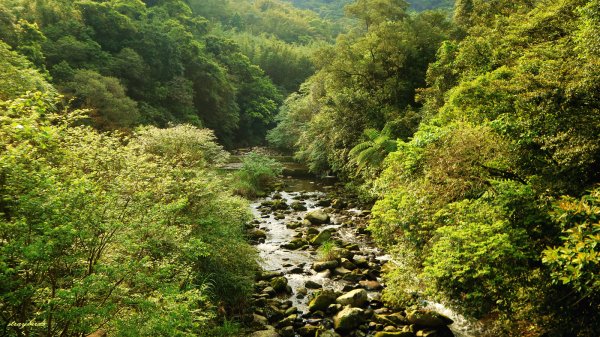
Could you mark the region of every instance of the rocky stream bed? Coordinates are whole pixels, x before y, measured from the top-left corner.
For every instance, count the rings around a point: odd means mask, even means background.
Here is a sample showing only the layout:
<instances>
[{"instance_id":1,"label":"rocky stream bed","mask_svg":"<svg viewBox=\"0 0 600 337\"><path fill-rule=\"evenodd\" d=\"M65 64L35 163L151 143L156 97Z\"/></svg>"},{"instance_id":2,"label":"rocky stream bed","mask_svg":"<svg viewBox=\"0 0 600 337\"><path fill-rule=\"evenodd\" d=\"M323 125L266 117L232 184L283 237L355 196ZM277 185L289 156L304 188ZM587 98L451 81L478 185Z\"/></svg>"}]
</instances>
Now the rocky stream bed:
<instances>
[{"instance_id":1,"label":"rocky stream bed","mask_svg":"<svg viewBox=\"0 0 600 337\"><path fill-rule=\"evenodd\" d=\"M334 198L328 192L334 187L327 183L287 178L285 187L265 198L256 201L252 206L256 219L249 227L248 232L260 254L263 270L255 286L253 324L256 330L250 337L330 337L341 336L358 337L427 336L432 337L471 336L453 322L461 317L449 317L432 310L411 310L395 311L384 306L380 299L385 286L381 279L381 267L390 258L374 246L366 226L371 212L358 209L351 201ZM325 255L322 245L329 247Z\"/></svg>"}]
</instances>

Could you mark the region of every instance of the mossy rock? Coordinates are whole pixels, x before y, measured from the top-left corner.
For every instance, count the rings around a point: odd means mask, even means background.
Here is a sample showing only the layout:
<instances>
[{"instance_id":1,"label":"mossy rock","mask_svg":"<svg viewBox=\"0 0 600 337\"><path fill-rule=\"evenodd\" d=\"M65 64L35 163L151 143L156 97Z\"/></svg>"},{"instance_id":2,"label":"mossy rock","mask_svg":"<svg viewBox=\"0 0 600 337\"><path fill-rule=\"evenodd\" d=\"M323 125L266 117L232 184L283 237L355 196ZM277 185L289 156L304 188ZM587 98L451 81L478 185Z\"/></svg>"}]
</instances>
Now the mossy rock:
<instances>
[{"instance_id":1,"label":"mossy rock","mask_svg":"<svg viewBox=\"0 0 600 337\"><path fill-rule=\"evenodd\" d=\"M287 288L288 282L287 278L283 277L277 277L272 279L270 283L272 288L278 293L283 293L287 292Z\"/></svg>"},{"instance_id":2,"label":"mossy rock","mask_svg":"<svg viewBox=\"0 0 600 337\"><path fill-rule=\"evenodd\" d=\"M315 298L310 301L308 308L310 312L325 311L330 305L335 303L337 297L334 292L330 291L324 291L319 293Z\"/></svg>"}]
</instances>

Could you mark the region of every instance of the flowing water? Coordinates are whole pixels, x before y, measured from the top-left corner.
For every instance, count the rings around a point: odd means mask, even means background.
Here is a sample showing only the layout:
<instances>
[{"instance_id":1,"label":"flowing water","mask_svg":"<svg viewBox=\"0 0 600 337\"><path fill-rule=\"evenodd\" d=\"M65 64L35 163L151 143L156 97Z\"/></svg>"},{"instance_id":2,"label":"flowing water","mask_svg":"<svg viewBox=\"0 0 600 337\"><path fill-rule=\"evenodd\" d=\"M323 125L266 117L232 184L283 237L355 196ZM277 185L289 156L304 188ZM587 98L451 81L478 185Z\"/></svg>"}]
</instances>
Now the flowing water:
<instances>
[{"instance_id":1,"label":"flowing water","mask_svg":"<svg viewBox=\"0 0 600 337\"><path fill-rule=\"evenodd\" d=\"M312 264L319 259L317 251L311 249L305 250L291 250L280 247L302 235L301 230L287 228L286 224L300 221L306 213L324 207L318 206L319 202L326 198L326 193L333 188L331 181L287 177L285 181L285 188L276 194L276 198L290 205L295 202L301 202L306 206L306 211L296 211L274 212L262 206L263 202L273 200L274 195L255 201L252 205L253 212L259 221L259 228L267 233L266 239L257 246L261 259L261 265L265 271L278 272L285 276L292 291L291 297L292 305L298 308L302 313L307 313L308 303L311 291L304 288L307 281L313 281L322 285L324 289L339 291L350 289L357 285L350 282L332 278L329 270L319 273L312 269ZM348 244L356 244L359 250L354 254L363 256L369 260L380 265L388 260L389 256L377 249L368 236L358 233L355 223L365 223L369 212L353 208L348 208L336 210L329 208L331 219L330 223L315 227L320 231L327 229L332 229L334 233L334 238ZM461 337L476 337L475 326L470 322L441 304L430 302L427 307L453 319L455 322L451 327L455 335ZM380 292L371 290L368 294L370 300L379 300ZM309 296L297 296L297 293L308 292Z\"/></svg>"},{"instance_id":2,"label":"flowing water","mask_svg":"<svg viewBox=\"0 0 600 337\"><path fill-rule=\"evenodd\" d=\"M267 231L267 239L256 247L260 254L262 268L267 271L281 272L286 276L294 294L310 280L323 285L323 288L340 291L349 283L331 279L328 271L317 273L310 267L318 258L318 253L310 250L290 250L280 247L293 240L298 235L297 231L286 227L286 223L300 221L307 212L323 208L317 205L318 200L325 195L324 190L331 186L321 182L299 179L288 179L285 189L276 195L289 205L296 201L302 201L306 207L307 211L297 211L286 214L284 219L277 219L274 213L261 212L260 208L263 201L274 200L270 197L252 203L252 208L256 217L261 219L260 229ZM336 214L331 214L331 223L314 227L321 231L329 228L335 232L336 237L348 243L358 244L362 254L374 255L380 252L363 238L358 238L352 228L343 225L344 222L355 221L362 215L362 211L355 209L348 209ZM294 305L301 311L307 312L307 298L300 299L294 296L291 299Z\"/></svg>"}]
</instances>

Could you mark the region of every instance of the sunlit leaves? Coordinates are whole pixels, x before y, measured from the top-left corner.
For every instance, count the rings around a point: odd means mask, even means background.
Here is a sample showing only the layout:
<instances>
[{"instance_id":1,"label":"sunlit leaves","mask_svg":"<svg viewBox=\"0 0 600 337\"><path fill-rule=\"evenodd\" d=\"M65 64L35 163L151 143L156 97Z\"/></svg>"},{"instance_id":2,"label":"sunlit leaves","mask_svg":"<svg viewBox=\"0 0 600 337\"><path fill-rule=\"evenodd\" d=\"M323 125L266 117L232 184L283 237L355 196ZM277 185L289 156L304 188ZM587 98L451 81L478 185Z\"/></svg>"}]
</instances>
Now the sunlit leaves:
<instances>
[{"instance_id":1,"label":"sunlit leaves","mask_svg":"<svg viewBox=\"0 0 600 337\"><path fill-rule=\"evenodd\" d=\"M555 217L562 225L562 246L548 248L544 253L542 261L552 269L552 275L555 282L568 285L577 291L582 297L593 296L600 290L600 189L596 188L580 199L566 198L557 203Z\"/></svg>"},{"instance_id":2,"label":"sunlit leaves","mask_svg":"<svg viewBox=\"0 0 600 337\"><path fill-rule=\"evenodd\" d=\"M146 128L130 138L115 134L100 134L87 127L72 127L70 113L59 117L51 99L38 93L10 102L2 107L0 122L0 175L2 182L0 189L0 278L3 283L1 314L13 321L45 320L45 329L52 335L72 336L90 333L101 327L118 335L155 336L157 331L169 335L193 336L205 332L213 316L214 298L223 299L227 304L241 306L250 292L255 268L255 254L243 239L243 225L250 217L246 202L231 195L225 181L214 171L214 165L227 158L221 147L214 143L213 132L182 126L169 130ZM219 283L220 289L209 289L207 284L211 279ZM12 336L22 334L21 327L10 328Z\"/></svg>"}]
</instances>

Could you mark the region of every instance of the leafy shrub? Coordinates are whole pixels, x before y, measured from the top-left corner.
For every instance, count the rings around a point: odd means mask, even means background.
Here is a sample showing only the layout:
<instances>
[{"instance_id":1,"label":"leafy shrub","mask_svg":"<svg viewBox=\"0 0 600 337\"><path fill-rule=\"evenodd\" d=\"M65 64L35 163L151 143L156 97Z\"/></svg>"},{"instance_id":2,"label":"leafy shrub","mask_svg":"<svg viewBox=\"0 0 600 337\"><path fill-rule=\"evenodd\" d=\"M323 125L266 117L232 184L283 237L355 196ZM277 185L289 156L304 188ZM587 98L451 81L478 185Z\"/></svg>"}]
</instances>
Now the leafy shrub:
<instances>
[{"instance_id":1,"label":"leafy shrub","mask_svg":"<svg viewBox=\"0 0 600 337\"><path fill-rule=\"evenodd\" d=\"M209 132L184 127L168 130L147 129L128 139L118 134L101 134L88 127L72 126L73 114L57 115L51 98L36 93L3 104L0 109L0 281L2 285L0 315L16 322L45 321L44 334L71 336L87 335L100 327L117 336L197 336L211 328L217 305L228 306L243 304L250 291L257 265L255 251L244 241L243 224L251 218L247 202L232 195L230 188L211 166L190 165L189 159L198 155L196 146L183 146L171 151L166 150L173 143L192 144L219 151ZM42 333L37 327L17 327L8 329L8 336Z\"/></svg>"},{"instance_id":2,"label":"leafy shrub","mask_svg":"<svg viewBox=\"0 0 600 337\"><path fill-rule=\"evenodd\" d=\"M213 131L208 129L200 129L188 124L184 124L166 129L162 129L154 127L146 127L138 129L137 136L145 151L153 154L183 162L190 167L195 166L208 166L222 164L228 159L229 155L217 142Z\"/></svg>"},{"instance_id":3,"label":"leafy shrub","mask_svg":"<svg viewBox=\"0 0 600 337\"><path fill-rule=\"evenodd\" d=\"M317 249L319 260L323 261L327 261L336 260L339 256L337 255L339 255L337 251L338 248L337 244L333 241L327 240Z\"/></svg>"},{"instance_id":4,"label":"leafy shrub","mask_svg":"<svg viewBox=\"0 0 600 337\"><path fill-rule=\"evenodd\" d=\"M241 169L235 175L238 193L244 196L251 197L265 195L277 178L282 173L283 169L282 164L266 155L255 152L252 152L244 156Z\"/></svg>"},{"instance_id":5,"label":"leafy shrub","mask_svg":"<svg viewBox=\"0 0 600 337\"><path fill-rule=\"evenodd\" d=\"M562 226L562 246L548 247L543 253L543 262L551 268L553 281L559 284L567 285L577 292L582 299L589 297L595 298L600 303L598 296L600 289L600 188L596 188L579 200L571 197L564 197L557 205L554 217Z\"/></svg>"}]
</instances>

